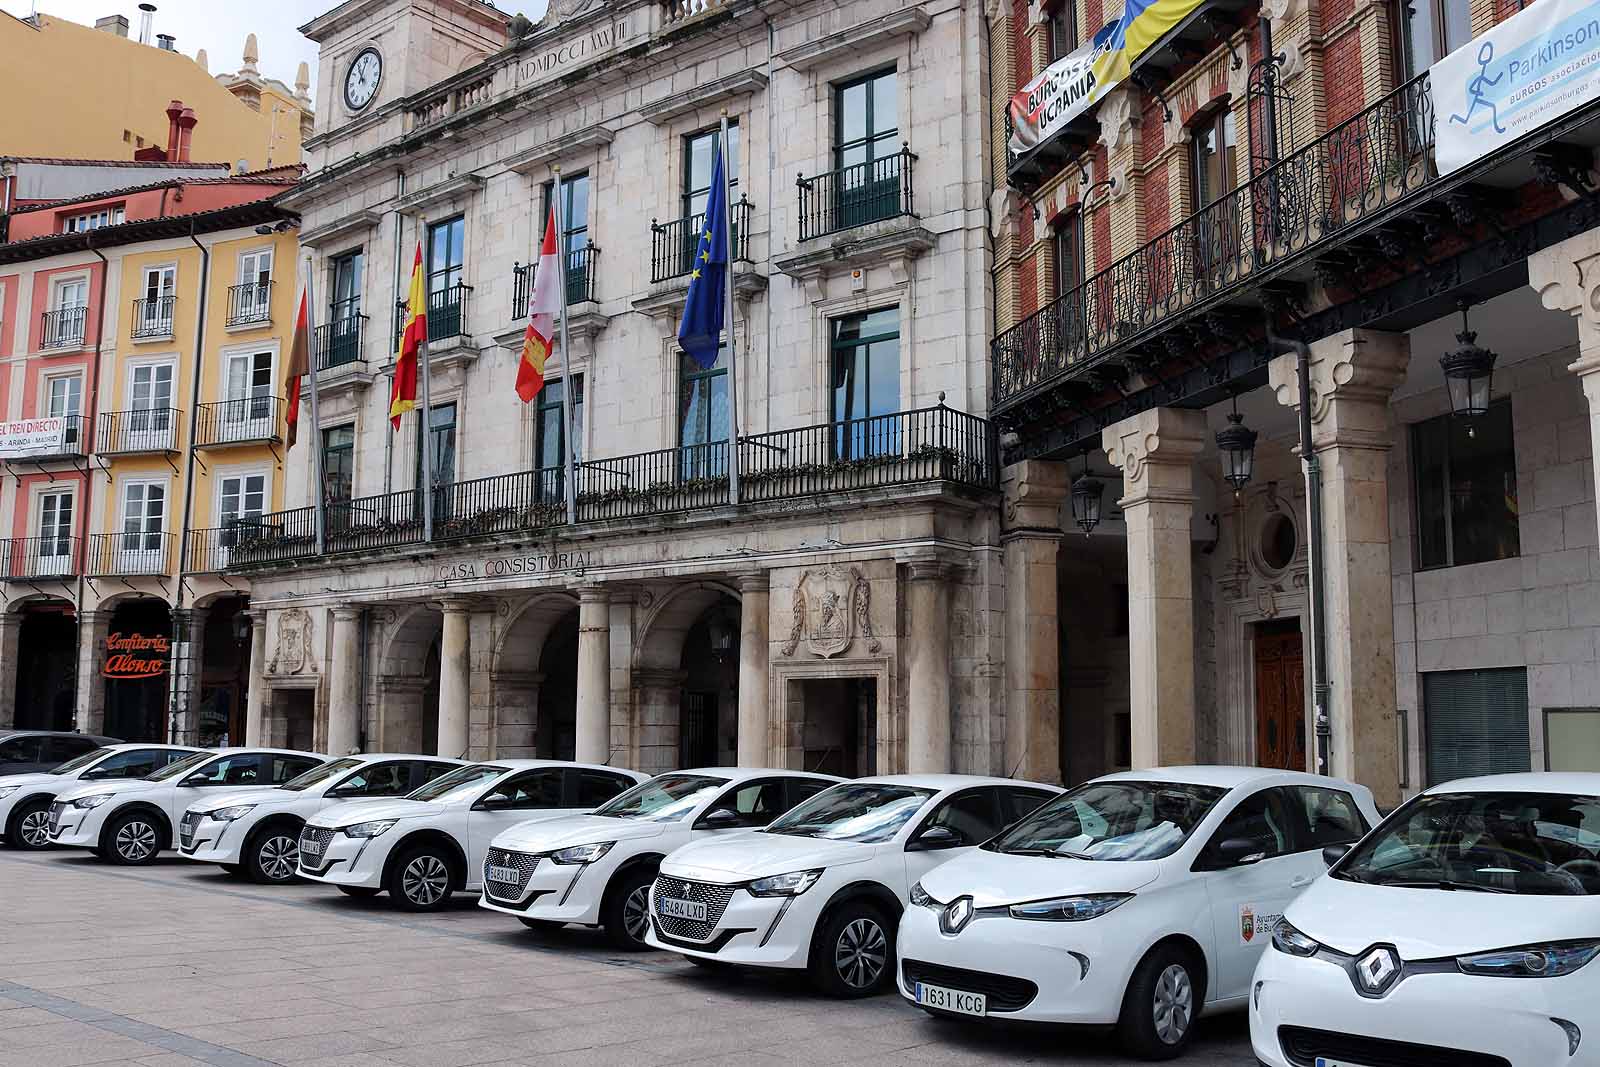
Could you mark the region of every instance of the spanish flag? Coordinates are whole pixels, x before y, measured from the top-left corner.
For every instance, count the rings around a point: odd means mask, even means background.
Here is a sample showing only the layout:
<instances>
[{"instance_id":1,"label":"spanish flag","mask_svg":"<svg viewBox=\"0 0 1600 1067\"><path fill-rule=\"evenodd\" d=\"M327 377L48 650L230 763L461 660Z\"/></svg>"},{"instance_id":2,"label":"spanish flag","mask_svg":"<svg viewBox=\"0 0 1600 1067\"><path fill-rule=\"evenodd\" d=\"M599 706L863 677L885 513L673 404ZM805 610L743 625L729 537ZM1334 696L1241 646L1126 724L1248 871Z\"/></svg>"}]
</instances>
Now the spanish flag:
<instances>
[{"instance_id":1,"label":"spanish flag","mask_svg":"<svg viewBox=\"0 0 1600 1067\"><path fill-rule=\"evenodd\" d=\"M530 303L530 317L524 336L516 383L517 394L524 403L530 403L544 386L546 364L553 350L555 314L560 310L559 273L554 205L553 204L541 245Z\"/></svg>"},{"instance_id":2,"label":"spanish flag","mask_svg":"<svg viewBox=\"0 0 1600 1067\"><path fill-rule=\"evenodd\" d=\"M393 378L390 413L391 423L395 430L399 429L402 415L416 407L418 394L419 351L425 341L427 328L426 309L426 290L423 267L423 252L419 241L416 252L407 305L407 311Z\"/></svg>"}]
</instances>

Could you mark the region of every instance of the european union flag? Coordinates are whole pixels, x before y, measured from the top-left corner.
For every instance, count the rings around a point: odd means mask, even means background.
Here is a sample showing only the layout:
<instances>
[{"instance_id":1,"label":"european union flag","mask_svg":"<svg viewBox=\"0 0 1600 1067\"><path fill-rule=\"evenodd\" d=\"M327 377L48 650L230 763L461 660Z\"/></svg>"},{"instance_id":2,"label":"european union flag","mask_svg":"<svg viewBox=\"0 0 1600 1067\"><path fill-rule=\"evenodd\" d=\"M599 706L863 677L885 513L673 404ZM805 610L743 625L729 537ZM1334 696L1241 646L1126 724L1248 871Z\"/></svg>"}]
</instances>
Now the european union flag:
<instances>
[{"instance_id":1,"label":"european union flag","mask_svg":"<svg viewBox=\"0 0 1600 1067\"><path fill-rule=\"evenodd\" d=\"M727 193L723 170L723 153L719 150L714 168L703 224L699 232L682 321L678 333L680 348L705 369L710 369L717 361L725 315L725 288L728 272Z\"/></svg>"}]
</instances>

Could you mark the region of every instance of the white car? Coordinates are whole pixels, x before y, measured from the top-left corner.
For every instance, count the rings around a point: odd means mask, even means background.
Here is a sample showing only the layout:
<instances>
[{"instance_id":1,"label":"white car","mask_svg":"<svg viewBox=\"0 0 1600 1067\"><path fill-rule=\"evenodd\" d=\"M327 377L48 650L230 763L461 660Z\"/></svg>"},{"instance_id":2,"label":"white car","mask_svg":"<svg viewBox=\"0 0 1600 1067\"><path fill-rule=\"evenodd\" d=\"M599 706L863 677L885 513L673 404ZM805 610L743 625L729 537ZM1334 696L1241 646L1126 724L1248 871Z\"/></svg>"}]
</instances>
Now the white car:
<instances>
[{"instance_id":1,"label":"white car","mask_svg":"<svg viewBox=\"0 0 1600 1067\"><path fill-rule=\"evenodd\" d=\"M93 849L99 857L125 866L153 863L161 851L174 846L178 821L188 807L205 797L222 798L285 782L326 761L327 756L303 751L238 747L199 751L142 779L83 783L60 793L49 808L49 844Z\"/></svg>"},{"instance_id":2,"label":"white car","mask_svg":"<svg viewBox=\"0 0 1600 1067\"><path fill-rule=\"evenodd\" d=\"M299 839L299 876L335 886L348 896L364 897L387 891L393 904L409 912L444 908L454 890L478 891L490 841L505 829L528 820L554 818L601 804L646 778L644 774L619 768L561 761L510 759L461 766L397 800L346 803L308 818Z\"/></svg>"},{"instance_id":3,"label":"white car","mask_svg":"<svg viewBox=\"0 0 1600 1067\"><path fill-rule=\"evenodd\" d=\"M1057 788L1007 779L960 775L897 775L843 782L822 791L757 832L689 844L665 858L651 892L649 945L678 952L702 966L739 965L808 971L823 992L842 997L866 996L885 988L893 979L896 928L911 886L938 866L966 852L1061 791Z\"/></svg>"},{"instance_id":4,"label":"white car","mask_svg":"<svg viewBox=\"0 0 1600 1067\"><path fill-rule=\"evenodd\" d=\"M295 879L298 862L298 840L306 818L339 803L402 796L453 769L467 764L460 760L404 754L364 754L334 760L311 769L279 787L221 797L208 797L190 806L178 822L178 854L187 859L218 864L231 873L243 873L261 884L285 884Z\"/></svg>"},{"instance_id":5,"label":"white car","mask_svg":"<svg viewBox=\"0 0 1600 1067\"><path fill-rule=\"evenodd\" d=\"M48 771L0 777L0 832L11 847L27 850L44 849L48 844L49 807L59 793L85 782L143 778L175 761L200 750L190 747L155 744L119 743L96 748Z\"/></svg>"},{"instance_id":6,"label":"white car","mask_svg":"<svg viewBox=\"0 0 1600 1067\"><path fill-rule=\"evenodd\" d=\"M1403 1063L1457 1067L1515 1067L1600 1064L1600 773L1531 773L1475 778L1433 787L1406 803L1343 857L1330 849L1331 869L1289 907L1254 975L1249 1026L1255 1056L1269 1067Z\"/></svg>"},{"instance_id":7,"label":"white car","mask_svg":"<svg viewBox=\"0 0 1600 1067\"><path fill-rule=\"evenodd\" d=\"M1324 871L1323 847L1358 840L1379 819L1369 789L1305 773L1238 767L1182 767L1120 773L1093 780L1042 806L973 853L923 876L901 921L899 991L908 1001L934 1014L1115 1028L1128 1051L1146 1058L1166 1058L1182 1052L1202 1011L1244 1006L1254 969L1276 921L1293 898Z\"/></svg>"},{"instance_id":8,"label":"white car","mask_svg":"<svg viewBox=\"0 0 1600 1067\"><path fill-rule=\"evenodd\" d=\"M482 907L512 915L533 929L555 927L570 923L602 927L614 946L626 949L644 948L648 892L663 857L688 842L763 827L799 802L839 781L836 777L785 770L736 768L707 768L664 773L620 795L592 813L514 827L493 839L485 864Z\"/></svg>"}]
</instances>

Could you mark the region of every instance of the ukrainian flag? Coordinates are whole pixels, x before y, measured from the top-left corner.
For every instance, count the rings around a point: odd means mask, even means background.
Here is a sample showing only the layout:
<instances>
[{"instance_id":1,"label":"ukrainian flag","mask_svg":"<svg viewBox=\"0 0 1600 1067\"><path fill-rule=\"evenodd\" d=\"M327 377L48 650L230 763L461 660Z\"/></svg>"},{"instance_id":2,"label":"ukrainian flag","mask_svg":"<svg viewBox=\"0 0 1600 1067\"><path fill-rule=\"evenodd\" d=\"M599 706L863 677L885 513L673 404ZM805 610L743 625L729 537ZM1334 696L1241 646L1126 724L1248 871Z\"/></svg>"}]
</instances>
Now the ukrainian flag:
<instances>
[{"instance_id":1,"label":"ukrainian flag","mask_svg":"<svg viewBox=\"0 0 1600 1067\"><path fill-rule=\"evenodd\" d=\"M1111 36L1094 65L1097 86L1103 91L1129 77L1133 63L1149 48L1200 6L1201 0L1126 0L1125 12L1111 27Z\"/></svg>"}]
</instances>

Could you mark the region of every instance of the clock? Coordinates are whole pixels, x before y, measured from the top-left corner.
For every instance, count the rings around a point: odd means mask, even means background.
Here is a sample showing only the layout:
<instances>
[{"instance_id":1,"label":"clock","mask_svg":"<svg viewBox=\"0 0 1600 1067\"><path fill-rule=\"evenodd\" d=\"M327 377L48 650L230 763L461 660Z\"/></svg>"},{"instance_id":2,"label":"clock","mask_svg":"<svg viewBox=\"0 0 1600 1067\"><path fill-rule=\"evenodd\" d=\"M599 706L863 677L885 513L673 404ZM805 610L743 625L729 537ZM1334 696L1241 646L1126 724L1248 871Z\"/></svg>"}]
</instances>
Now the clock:
<instances>
[{"instance_id":1,"label":"clock","mask_svg":"<svg viewBox=\"0 0 1600 1067\"><path fill-rule=\"evenodd\" d=\"M375 96L382 76L382 58L374 48L367 48L360 51L348 68L344 89L345 102L351 110L358 111L367 106Z\"/></svg>"}]
</instances>

